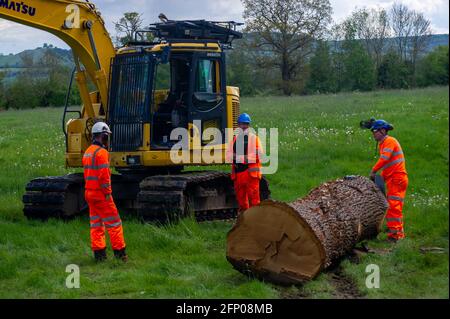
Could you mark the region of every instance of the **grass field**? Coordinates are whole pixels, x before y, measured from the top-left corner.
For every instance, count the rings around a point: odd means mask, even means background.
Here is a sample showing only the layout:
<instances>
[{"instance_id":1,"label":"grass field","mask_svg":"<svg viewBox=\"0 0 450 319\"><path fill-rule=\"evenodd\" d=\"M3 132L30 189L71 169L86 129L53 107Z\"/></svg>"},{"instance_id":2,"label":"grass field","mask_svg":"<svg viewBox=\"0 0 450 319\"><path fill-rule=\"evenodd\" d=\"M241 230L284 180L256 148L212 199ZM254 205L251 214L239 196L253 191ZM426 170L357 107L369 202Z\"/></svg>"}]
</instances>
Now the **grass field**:
<instances>
[{"instance_id":1,"label":"grass field","mask_svg":"<svg viewBox=\"0 0 450 319\"><path fill-rule=\"evenodd\" d=\"M26 181L39 176L64 174L70 171L64 168L64 141L61 129L61 109L44 109L0 112L0 298L7 298L237 298L338 298L353 297L376 298L448 298L448 238L448 180L449 104L448 87L404 91L383 91L320 96L242 98L241 109L250 113L257 127L279 127L279 168L276 174L268 176L273 198L288 201L304 195L312 188L325 181L351 174L367 175L376 159L375 144L369 131L358 129L359 121L372 117L383 118L396 125L392 135L398 138L404 150L410 182L404 209L406 238L387 253L380 253L389 245L384 243L385 232L367 243L381 252L363 255L357 263L352 259L344 259L339 268L322 273L317 279L302 286L282 288L246 277L234 270L225 258L225 238L231 222L211 222L198 224L189 218L177 224L161 227L141 223L122 214L130 261L125 265L110 258L105 264L95 264L89 248L89 229L87 217L67 222L52 220L46 223L27 220L23 217L21 199ZM66 289L66 265L74 263L81 267L81 289ZM365 285L367 264L379 264L381 280L380 289L367 289ZM420 247L444 247L444 253L421 253Z\"/></svg>"}]
</instances>

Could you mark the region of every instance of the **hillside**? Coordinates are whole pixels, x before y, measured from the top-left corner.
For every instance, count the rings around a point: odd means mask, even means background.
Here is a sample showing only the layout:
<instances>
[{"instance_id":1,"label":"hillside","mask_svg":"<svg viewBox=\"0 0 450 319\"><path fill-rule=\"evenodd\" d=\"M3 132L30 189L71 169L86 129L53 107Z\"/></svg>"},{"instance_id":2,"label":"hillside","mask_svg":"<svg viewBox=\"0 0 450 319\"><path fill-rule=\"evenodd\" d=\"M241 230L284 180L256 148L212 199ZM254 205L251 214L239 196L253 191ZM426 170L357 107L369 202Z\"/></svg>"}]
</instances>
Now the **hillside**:
<instances>
[{"instance_id":1,"label":"hillside","mask_svg":"<svg viewBox=\"0 0 450 319\"><path fill-rule=\"evenodd\" d=\"M72 55L71 50L69 50L53 47L41 47L34 49L26 50L14 55L13 54L7 55L2 55L0 52L0 68L24 68L22 57L30 54L33 58L33 63L37 65L42 58L46 50L52 50L59 57L63 64L72 65Z\"/></svg>"},{"instance_id":2,"label":"hillside","mask_svg":"<svg viewBox=\"0 0 450 319\"><path fill-rule=\"evenodd\" d=\"M21 73L30 68L24 65L24 59L27 60L30 56L32 59L33 71L34 77L43 77L47 76L47 69L40 65L43 57L47 50L51 50L58 59L60 64L73 68L73 60L71 50L68 50L50 46L45 46L34 49L26 50L14 55L13 54L7 55L0 55L0 72L5 72L5 77L4 79L5 83L10 83ZM31 64L31 61L27 62Z\"/></svg>"},{"instance_id":3,"label":"hillside","mask_svg":"<svg viewBox=\"0 0 450 319\"><path fill-rule=\"evenodd\" d=\"M16 68L20 68L24 67L21 57L27 54L32 54L33 58L33 62L36 63L41 59L46 49L47 50L52 50L60 57L64 64L71 66L73 62L72 61L72 55L71 50L69 50L48 46L46 47L41 47L24 51L17 54L3 55L0 51L0 69ZM430 42L427 48L427 52L432 51L436 47L440 45L449 45L449 34L437 34L432 36ZM389 42L394 42L396 38L390 38Z\"/></svg>"}]
</instances>

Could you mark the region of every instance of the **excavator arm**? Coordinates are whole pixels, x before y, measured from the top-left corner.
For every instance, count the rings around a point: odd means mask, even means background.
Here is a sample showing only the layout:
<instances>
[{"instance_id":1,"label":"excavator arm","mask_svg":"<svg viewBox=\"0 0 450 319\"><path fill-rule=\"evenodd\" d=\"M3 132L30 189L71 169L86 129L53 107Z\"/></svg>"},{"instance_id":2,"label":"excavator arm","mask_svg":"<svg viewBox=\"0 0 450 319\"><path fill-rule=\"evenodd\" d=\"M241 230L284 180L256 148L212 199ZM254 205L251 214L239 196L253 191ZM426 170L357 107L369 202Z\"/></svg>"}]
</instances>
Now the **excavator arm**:
<instances>
[{"instance_id":1,"label":"excavator arm","mask_svg":"<svg viewBox=\"0 0 450 319\"><path fill-rule=\"evenodd\" d=\"M76 77L84 107L84 112L87 117L94 118L95 114L87 84L87 77L89 77L100 95L100 102L106 113L108 94L108 83L111 59L115 56L115 50L100 13L93 4L86 0L25 0L21 1L5 0L0 0L0 18L12 21L49 32L61 39L71 47L77 71Z\"/></svg>"}]
</instances>

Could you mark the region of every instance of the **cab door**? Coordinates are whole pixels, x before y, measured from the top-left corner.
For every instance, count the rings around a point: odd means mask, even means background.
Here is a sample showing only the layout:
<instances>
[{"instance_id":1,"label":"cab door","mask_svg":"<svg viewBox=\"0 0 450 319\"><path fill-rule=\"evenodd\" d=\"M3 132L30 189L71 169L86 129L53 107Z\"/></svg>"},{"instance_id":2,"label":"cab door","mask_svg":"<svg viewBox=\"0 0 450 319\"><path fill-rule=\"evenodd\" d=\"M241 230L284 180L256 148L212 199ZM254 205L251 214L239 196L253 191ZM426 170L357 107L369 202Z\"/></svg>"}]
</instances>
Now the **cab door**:
<instances>
[{"instance_id":1,"label":"cab door","mask_svg":"<svg viewBox=\"0 0 450 319\"><path fill-rule=\"evenodd\" d=\"M199 121L200 125L193 128L198 130L202 134L205 129L214 127L220 130L223 144L226 124L226 95L225 62L223 53L215 52L196 52L193 56L192 67L191 71L189 109L188 119L190 124L195 125ZM211 140L202 139L202 145L208 144Z\"/></svg>"}]
</instances>

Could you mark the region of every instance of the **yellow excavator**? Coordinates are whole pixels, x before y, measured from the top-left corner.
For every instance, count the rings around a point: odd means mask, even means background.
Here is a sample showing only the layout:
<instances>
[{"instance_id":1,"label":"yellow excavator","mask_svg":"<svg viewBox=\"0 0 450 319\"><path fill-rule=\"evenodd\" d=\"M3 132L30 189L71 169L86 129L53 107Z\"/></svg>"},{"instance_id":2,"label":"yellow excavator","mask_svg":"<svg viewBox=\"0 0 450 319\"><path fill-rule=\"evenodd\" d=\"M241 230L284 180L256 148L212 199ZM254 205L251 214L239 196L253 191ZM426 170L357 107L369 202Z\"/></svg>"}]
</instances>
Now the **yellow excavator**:
<instances>
[{"instance_id":1,"label":"yellow excavator","mask_svg":"<svg viewBox=\"0 0 450 319\"><path fill-rule=\"evenodd\" d=\"M145 30L136 31L134 40L120 48L115 48L105 27L104 21L95 5L87 0L0 0L0 18L6 19L52 33L69 45L72 50L75 66L69 86L69 96L73 78L75 78L83 105L79 108L65 106L62 123L66 140L65 167L82 167L82 156L92 140L91 127L98 121L107 121L113 133L109 145L111 165L118 172L112 176L113 195L119 208L134 210L141 219L152 221L165 221L193 215L199 220L233 218L237 213L237 204L229 174L218 171L185 171L185 167L195 165L211 165L209 161L179 163L171 159L171 149L177 141L170 138L173 129L182 128L187 131L190 156L211 148L210 140L202 140L203 132L209 128L215 128L222 132L222 140L213 145L224 159L226 147L225 130L236 127L236 121L239 111L239 88L226 85L225 50L231 47L232 40L241 38L242 34L236 30L238 24L232 21L222 22L199 20L170 21L165 17ZM62 176L40 177L28 182L23 198L24 214L29 218L46 219L50 217L69 218L83 213L87 208L84 198L84 176L80 173ZM261 181L261 199L267 199L270 194L267 181L264 177ZM96 91L90 92L92 85Z\"/></svg>"}]
</instances>

